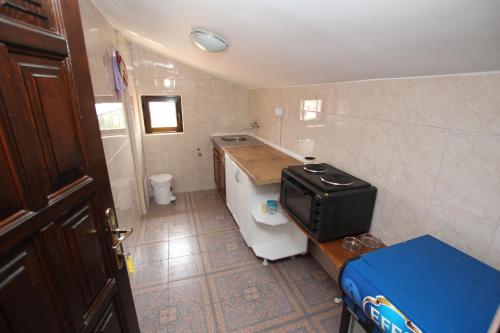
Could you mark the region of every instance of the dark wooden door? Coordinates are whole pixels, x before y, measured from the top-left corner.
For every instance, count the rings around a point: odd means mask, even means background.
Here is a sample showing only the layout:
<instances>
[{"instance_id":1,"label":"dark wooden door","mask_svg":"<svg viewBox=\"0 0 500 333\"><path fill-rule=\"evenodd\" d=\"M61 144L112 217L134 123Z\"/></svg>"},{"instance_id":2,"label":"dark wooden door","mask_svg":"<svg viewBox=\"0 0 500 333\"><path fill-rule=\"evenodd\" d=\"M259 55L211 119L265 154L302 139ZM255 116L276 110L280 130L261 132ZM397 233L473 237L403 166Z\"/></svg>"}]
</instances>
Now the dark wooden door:
<instances>
[{"instance_id":1,"label":"dark wooden door","mask_svg":"<svg viewBox=\"0 0 500 333\"><path fill-rule=\"evenodd\" d=\"M77 0L0 0L0 332L139 332L128 276L122 258L112 247L115 242L107 223L105 211L113 206L106 166L96 114Z\"/></svg>"}]
</instances>

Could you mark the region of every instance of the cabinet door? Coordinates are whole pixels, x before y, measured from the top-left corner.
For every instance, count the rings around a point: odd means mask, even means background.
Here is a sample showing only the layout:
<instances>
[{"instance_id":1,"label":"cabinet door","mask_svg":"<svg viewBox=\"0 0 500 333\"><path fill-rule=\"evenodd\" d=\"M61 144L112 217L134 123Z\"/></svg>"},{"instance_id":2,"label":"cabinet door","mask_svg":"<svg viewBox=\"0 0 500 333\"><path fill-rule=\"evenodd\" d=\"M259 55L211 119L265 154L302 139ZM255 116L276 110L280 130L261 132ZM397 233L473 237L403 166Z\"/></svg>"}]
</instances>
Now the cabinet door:
<instances>
[{"instance_id":1,"label":"cabinet door","mask_svg":"<svg viewBox=\"0 0 500 333\"><path fill-rule=\"evenodd\" d=\"M238 205L238 222L240 231L248 246L251 245L250 224L250 181L248 176L241 169L237 168L238 191L236 195L237 195Z\"/></svg>"},{"instance_id":2,"label":"cabinet door","mask_svg":"<svg viewBox=\"0 0 500 333\"><path fill-rule=\"evenodd\" d=\"M241 218L240 189L241 175L241 171L234 161L230 160L231 167L230 168L230 175L229 180L231 183L229 187L231 188L229 194L231 197L231 205L230 209L233 216L235 220L239 227L241 227Z\"/></svg>"},{"instance_id":3,"label":"cabinet door","mask_svg":"<svg viewBox=\"0 0 500 333\"><path fill-rule=\"evenodd\" d=\"M225 158L226 164L225 162L226 194L226 203L230 211L236 219L235 212L235 200L236 182L234 176L234 163L226 154Z\"/></svg>"}]
</instances>

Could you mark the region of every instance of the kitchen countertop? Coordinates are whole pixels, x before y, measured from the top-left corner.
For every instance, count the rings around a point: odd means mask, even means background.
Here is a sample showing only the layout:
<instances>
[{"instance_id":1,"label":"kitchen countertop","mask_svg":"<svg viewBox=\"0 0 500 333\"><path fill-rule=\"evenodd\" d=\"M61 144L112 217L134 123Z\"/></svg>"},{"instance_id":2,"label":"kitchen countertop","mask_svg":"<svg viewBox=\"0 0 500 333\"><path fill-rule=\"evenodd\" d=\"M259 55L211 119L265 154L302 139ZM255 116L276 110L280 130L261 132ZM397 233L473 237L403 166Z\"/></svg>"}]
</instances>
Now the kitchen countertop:
<instances>
[{"instance_id":1,"label":"kitchen countertop","mask_svg":"<svg viewBox=\"0 0 500 333\"><path fill-rule=\"evenodd\" d=\"M272 184L281 182L281 175L282 169L292 165L300 165L304 163L266 144L261 143L257 145L250 145L235 147L223 147L226 152L243 171L245 171L251 179L256 185L261 185Z\"/></svg>"}]
</instances>

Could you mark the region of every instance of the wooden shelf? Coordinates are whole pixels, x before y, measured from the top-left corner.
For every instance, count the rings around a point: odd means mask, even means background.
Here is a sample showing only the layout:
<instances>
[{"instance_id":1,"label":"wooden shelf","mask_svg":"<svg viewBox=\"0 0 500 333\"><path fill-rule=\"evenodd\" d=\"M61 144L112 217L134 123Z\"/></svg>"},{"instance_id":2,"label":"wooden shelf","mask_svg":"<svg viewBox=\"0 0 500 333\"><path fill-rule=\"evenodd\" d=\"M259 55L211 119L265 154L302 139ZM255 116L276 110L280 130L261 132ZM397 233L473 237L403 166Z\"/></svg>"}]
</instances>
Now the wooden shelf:
<instances>
[{"instance_id":1,"label":"wooden shelf","mask_svg":"<svg viewBox=\"0 0 500 333\"><path fill-rule=\"evenodd\" d=\"M347 261L360 255L373 251L377 249L369 248L363 246L359 251L353 252L344 248L342 244L344 238L326 242L319 242L315 239L311 237L301 224L294 220L291 216L287 214L291 219L309 239L315 243L320 249L329 259L333 263L339 273L341 269ZM378 249L383 248L386 245L382 244Z\"/></svg>"},{"instance_id":2,"label":"wooden shelf","mask_svg":"<svg viewBox=\"0 0 500 333\"><path fill-rule=\"evenodd\" d=\"M313 240L320 248L329 258L339 271L348 260L363 254L376 250L376 249L365 247L363 246L358 252L353 252L344 248L342 244L343 239L332 240L334 241L325 242L321 243ZM386 247L383 243L379 248Z\"/></svg>"}]
</instances>

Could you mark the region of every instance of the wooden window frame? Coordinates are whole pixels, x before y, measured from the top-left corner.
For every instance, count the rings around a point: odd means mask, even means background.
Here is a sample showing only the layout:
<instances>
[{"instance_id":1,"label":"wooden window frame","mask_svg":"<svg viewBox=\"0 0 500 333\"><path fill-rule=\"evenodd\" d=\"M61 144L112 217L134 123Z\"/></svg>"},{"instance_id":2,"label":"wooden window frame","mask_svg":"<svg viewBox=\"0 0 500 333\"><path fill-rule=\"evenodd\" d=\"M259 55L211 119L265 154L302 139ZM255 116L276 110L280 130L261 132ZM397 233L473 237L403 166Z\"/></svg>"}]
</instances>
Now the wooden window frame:
<instances>
[{"instance_id":1,"label":"wooden window frame","mask_svg":"<svg viewBox=\"0 0 500 333\"><path fill-rule=\"evenodd\" d=\"M165 133L182 133L183 131L182 106L181 103L181 96L177 95L167 96L158 96L142 95L141 100L143 116L145 131L146 134ZM172 100L175 102L176 107L177 125L176 127L151 127L151 120L149 108L149 102L166 102Z\"/></svg>"}]
</instances>

